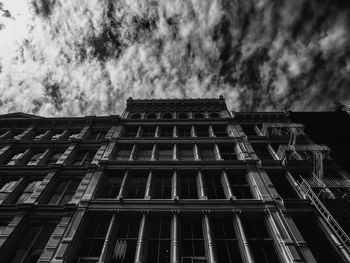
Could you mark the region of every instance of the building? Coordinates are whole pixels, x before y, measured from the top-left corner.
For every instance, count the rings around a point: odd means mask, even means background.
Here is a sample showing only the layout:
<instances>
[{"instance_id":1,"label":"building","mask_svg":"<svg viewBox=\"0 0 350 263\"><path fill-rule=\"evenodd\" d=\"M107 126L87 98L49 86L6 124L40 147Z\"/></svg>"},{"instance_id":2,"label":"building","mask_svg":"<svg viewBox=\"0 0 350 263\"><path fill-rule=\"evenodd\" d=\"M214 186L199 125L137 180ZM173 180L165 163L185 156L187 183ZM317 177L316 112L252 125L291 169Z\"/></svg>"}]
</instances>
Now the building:
<instances>
[{"instance_id":1,"label":"building","mask_svg":"<svg viewBox=\"0 0 350 263\"><path fill-rule=\"evenodd\" d=\"M295 112L232 112L227 108L224 98L214 99L127 100L126 110L119 116L67 118L46 118L20 113L0 115L0 262L19 263L45 262L64 263L128 263L132 262L161 263L305 262L350 262L350 248L349 193L350 183L347 147L349 140L349 114L343 109L317 113Z\"/></svg>"}]
</instances>

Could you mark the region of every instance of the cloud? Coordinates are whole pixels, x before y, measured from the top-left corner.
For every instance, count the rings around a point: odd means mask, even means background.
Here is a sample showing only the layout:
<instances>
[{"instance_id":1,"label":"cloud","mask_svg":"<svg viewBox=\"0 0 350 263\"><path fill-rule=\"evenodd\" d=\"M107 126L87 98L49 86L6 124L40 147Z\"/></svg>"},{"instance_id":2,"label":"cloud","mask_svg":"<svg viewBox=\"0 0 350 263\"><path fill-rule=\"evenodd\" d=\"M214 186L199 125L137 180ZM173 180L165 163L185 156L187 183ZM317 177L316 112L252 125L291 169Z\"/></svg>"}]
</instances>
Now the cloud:
<instances>
[{"instance_id":1,"label":"cloud","mask_svg":"<svg viewBox=\"0 0 350 263\"><path fill-rule=\"evenodd\" d=\"M234 110L329 110L334 101L350 103L350 50L349 27L350 9L348 1L340 0L311 1L303 0L288 1L246 0L180 0L166 1L146 0L142 1L128 0L75 0L42 0L22 1L20 6L9 0L0 5L0 15L7 10L10 16L1 16L0 50L0 112L20 111L47 116L103 115L121 113L128 97L148 98L211 97L225 96L228 106Z\"/></svg>"}]
</instances>

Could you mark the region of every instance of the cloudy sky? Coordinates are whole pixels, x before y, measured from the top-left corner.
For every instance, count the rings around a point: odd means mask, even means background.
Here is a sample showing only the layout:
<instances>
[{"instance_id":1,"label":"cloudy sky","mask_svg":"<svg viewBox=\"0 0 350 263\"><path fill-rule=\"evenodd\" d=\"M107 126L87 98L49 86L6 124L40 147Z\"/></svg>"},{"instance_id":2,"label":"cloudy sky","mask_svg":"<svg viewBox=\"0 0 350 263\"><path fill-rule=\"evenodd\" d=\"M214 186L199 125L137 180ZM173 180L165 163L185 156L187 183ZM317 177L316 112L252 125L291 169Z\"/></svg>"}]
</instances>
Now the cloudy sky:
<instances>
[{"instance_id":1,"label":"cloudy sky","mask_svg":"<svg viewBox=\"0 0 350 263\"><path fill-rule=\"evenodd\" d=\"M350 0L342 0L158 0L0 0L0 113L19 111L46 116L100 115L121 113L129 96L136 98L150 98L217 97L222 94L232 110L329 110L335 100L350 106Z\"/></svg>"}]
</instances>

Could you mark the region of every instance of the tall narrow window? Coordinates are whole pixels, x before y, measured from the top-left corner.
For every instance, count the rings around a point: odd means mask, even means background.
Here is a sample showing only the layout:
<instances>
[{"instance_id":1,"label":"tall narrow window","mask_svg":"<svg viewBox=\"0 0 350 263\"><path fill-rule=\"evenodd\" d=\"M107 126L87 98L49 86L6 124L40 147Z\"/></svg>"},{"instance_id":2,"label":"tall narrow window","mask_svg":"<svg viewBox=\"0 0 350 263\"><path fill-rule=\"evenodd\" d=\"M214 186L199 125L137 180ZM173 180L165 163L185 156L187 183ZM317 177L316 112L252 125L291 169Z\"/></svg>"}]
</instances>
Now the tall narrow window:
<instances>
[{"instance_id":1,"label":"tall narrow window","mask_svg":"<svg viewBox=\"0 0 350 263\"><path fill-rule=\"evenodd\" d=\"M221 180L221 171L217 170L214 171L203 171L202 173L205 183L207 197L210 199L226 199Z\"/></svg>"},{"instance_id":2,"label":"tall narrow window","mask_svg":"<svg viewBox=\"0 0 350 263\"><path fill-rule=\"evenodd\" d=\"M78 151L73 162L73 165L86 165L91 164L92 161L95 155L96 151L94 150L82 150Z\"/></svg>"},{"instance_id":3,"label":"tall narrow window","mask_svg":"<svg viewBox=\"0 0 350 263\"><path fill-rule=\"evenodd\" d=\"M264 218L246 218L242 220L242 221L245 232L255 260L255 262L260 263L279 263L280 261L276 252L276 247L275 247L273 238L270 235L266 226Z\"/></svg>"},{"instance_id":4,"label":"tall narrow window","mask_svg":"<svg viewBox=\"0 0 350 263\"><path fill-rule=\"evenodd\" d=\"M12 193L16 186L18 182L18 179L16 178L12 178L6 177L2 179L0 183L0 203L3 203L10 194Z\"/></svg>"},{"instance_id":5,"label":"tall narrow window","mask_svg":"<svg viewBox=\"0 0 350 263\"><path fill-rule=\"evenodd\" d=\"M339 254L329 240L319 224L315 218L310 215L305 216L292 216L293 220L300 232L302 236L308 245L311 251L318 263L326 263L330 262L339 263L344 262L339 258Z\"/></svg>"},{"instance_id":6,"label":"tall narrow window","mask_svg":"<svg viewBox=\"0 0 350 263\"><path fill-rule=\"evenodd\" d=\"M171 189L172 175L172 171L169 170L165 171L161 171L159 170L154 172L154 182L152 198L157 199L170 199L171 197Z\"/></svg>"},{"instance_id":7,"label":"tall narrow window","mask_svg":"<svg viewBox=\"0 0 350 263\"><path fill-rule=\"evenodd\" d=\"M183 199L198 199L197 180L197 171L195 170L181 170L183 171L179 171L180 189L180 198Z\"/></svg>"},{"instance_id":8,"label":"tall narrow window","mask_svg":"<svg viewBox=\"0 0 350 263\"><path fill-rule=\"evenodd\" d=\"M227 129L226 125L214 125L212 126L214 134L217 137L226 137L228 136Z\"/></svg>"},{"instance_id":9,"label":"tall narrow window","mask_svg":"<svg viewBox=\"0 0 350 263\"><path fill-rule=\"evenodd\" d=\"M129 160L131 153L133 145L131 144L117 144L116 148L115 160L120 161L125 161Z\"/></svg>"},{"instance_id":10,"label":"tall narrow window","mask_svg":"<svg viewBox=\"0 0 350 263\"><path fill-rule=\"evenodd\" d=\"M139 161L147 161L151 160L152 155L152 151L153 145L147 144L148 145L140 144L139 144L137 148L136 160Z\"/></svg>"},{"instance_id":11,"label":"tall narrow window","mask_svg":"<svg viewBox=\"0 0 350 263\"><path fill-rule=\"evenodd\" d=\"M214 152L214 148L213 145L200 145L200 144L198 145L199 151L199 156L202 161L211 161L216 160Z\"/></svg>"},{"instance_id":12,"label":"tall narrow window","mask_svg":"<svg viewBox=\"0 0 350 263\"><path fill-rule=\"evenodd\" d=\"M276 172L271 171L267 173L269 174L268 175L275 188L280 196L285 199L293 199L298 198L298 196L293 188L291 184L288 180L284 171Z\"/></svg>"},{"instance_id":13,"label":"tall narrow window","mask_svg":"<svg viewBox=\"0 0 350 263\"><path fill-rule=\"evenodd\" d=\"M48 203L49 204L53 204L55 205L68 203L72 198L75 193L75 192L79 185L80 181L81 180L76 180L64 179L59 182L52 195Z\"/></svg>"},{"instance_id":14,"label":"tall narrow window","mask_svg":"<svg viewBox=\"0 0 350 263\"><path fill-rule=\"evenodd\" d=\"M178 159L181 161L190 161L194 160L193 145L191 144L179 144L178 149Z\"/></svg>"},{"instance_id":15,"label":"tall narrow window","mask_svg":"<svg viewBox=\"0 0 350 263\"><path fill-rule=\"evenodd\" d=\"M127 137L136 137L137 135L138 130L138 126L134 125L133 126L129 125L131 126L125 126L124 129L124 136Z\"/></svg>"},{"instance_id":16,"label":"tall narrow window","mask_svg":"<svg viewBox=\"0 0 350 263\"><path fill-rule=\"evenodd\" d=\"M163 161L169 161L173 160L173 145L167 145L159 144L158 147L158 151L157 156L158 154L158 160Z\"/></svg>"},{"instance_id":17,"label":"tall narrow window","mask_svg":"<svg viewBox=\"0 0 350 263\"><path fill-rule=\"evenodd\" d=\"M235 151L235 145L233 144L220 144L219 147L220 154L222 159L225 160L229 160L227 161L233 160L237 160L237 155Z\"/></svg>"},{"instance_id":18,"label":"tall narrow window","mask_svg":"<svg viewBox=\"0 0 350 263\"><path fill-rule=\"evenodd\" d=\"M229 180L230 186L234 196L238 199L249 199L253 198L250 185L247 180L247 176L245 172L246 171L227 170L227 175Z\"/></svg>"},{"instance_id":19,"label":"tall narrow window","mask_svg":"<svg viewBox=\"0 0 350 263\"><path fill-rule=\"evenodd\" d=\"M160 126L160 137L173 137L173 133L174 127L172 126Z\"/></svg>"},{"instance_id":20,"label":"tall narrow window","mask_svg":"<svg viewBox=\"0 0 350 263\"><path fill-rule=\"evenodd\" d=\"M143 126L142 129L142 137L155 137L156 126Z\"/></svg>"},{"instance_id":21,"label":"tall narrow window","mask_svg":"<svg viewBox=\"0 0 350 263\"><path fill-rule=\"evenodd\" d=\"M133 170L129 172L131 177L127 186L126 193L126 198L128 198L143 199L145 195L146 183L147 181L148 171L139 171Z\"/></svg>"},{"instance_id":22,"label":"tall narrow window","mask_svg":"<svg viewBox=\"0 0 350 263\"><path fill-rule=\"evenodd\" d=\"M197 137L209 137L209 126L205 125L206 126L195 126L195 132Z\"/></svg>"},{"instance_id":23,"label":"tall narrow window","mask_svg":"<svg viewBox=\"0 0 350 263\"><path fill-rule=\"evenodd\" d=\"M171 223L171 219L161 217L151 218L148 246L147 260L146 263L170 263L170 253L171 233L170 229Z\"/></svg>"},{"instance_id":24,"label":"tall narrow window","mask_svg":"<svg viewBox=\"0 0 350 263\"><path fill-rule=\"evenodd\" d=\"M178 133L178 137L191 137L191 126L178 126L177 133Z\"/></svg>"},{"instance_id":25,"label":"tall narrow window","mask_svg":"<svg viewBox=\"0 0 350 263\"><path fill-rule=\"evenodd\" d=\"M255 130L255 125L253 124L242 124L240 125L245 134L249 136L250 135L256 136L257 134Z\"/></svg>"},{"instance_id":26,"label":"tall narrow window","mask_svg":"<svg viewBox=\"0 0 350 263\"><path fill-rule=\"evenodd\" d=\"M83 239L81 241L80 246L78 250L75 262L79 263L81 262L88 263L93 262L97 262L101 253L108 227L110 222L110 218L101 216L97 217L93 217L91 216L84 225L83 231L85 231Z\"/></svg>"},{"instance_id":27,"label":"tall narrow window","mask_svg":"<svg viewBox=\"0 0 350 263\"><path fill-rule=\"evenodd\" d=\"M198 262L203 263L207 262L206 257L204 245L204 241L202 227L202 223L201 219L183 218L181 222L182 249L181 262L188 263Z\"/></svg>"},{"instance_id":28,"label":"tall narrow window","mask_svg":"<svg viewBox=\"0 0 350 263\"><path fill-rule=\"evenodd\" d=\"M122 217L117 223L118 227L117 234L117 238L114 250L112 257L112 263L133 263L135 258L138 235L140 223L140 219L132 217Z\"/></svg>"},{"instance_id":29,"label":"tall narrow window","mask_svg":"<svg viewBox=\"0 0 350 263\"><path fill-rule=\"evenodd\" d=\"M262 160L271 160L273 159L269 151L268 152L267 144L252 144L253 148L259 159L260 158Z\"/></svg>"},{"instance_id":30,"label":"tall narrow window","mask_svg":"<svg viewBox=\"0 0 350 263\"><path fill-rule=\"evenodd\" d=\"M22 193L17 199L16 203L23 203L30 198L30 197L38 187L41 183L41 180L34 180L30 182L29 182Z\"/></svg>"},{"instance_id":31,"label":"tall narrow window","mask_svg":"<svg viewBox=\"0 0 350 263\"><path fill-rule=\"evenodd\" d=\"M108 176L104 182L98 197L103 198L115 198L118 196L123 178L124 178L125 172L124 170L117 170L113 172L113 174L108 175Z\"/></svg>"},{"instance_id":32,"label":"tall narrow window","mask_svg":"<svg viewBox=\"0 0 350 263\"><path fill-rule=\"evenodd\" d=\"M47 243L52 234L55 227L54 225L46 225L42 226L38 225L35 225L30 227L23 231L21 235L18 239L17 243L11 250L13 252L6 262L15 263L28 263L37 262L42 254Z\"/></svg>"},{"instance_id":33,"label":"tall narrow window","mask_svg":"<svg viewBox=\"0 0 350 263\"><path fill-rule=\"evenodd\" d=\"M225 219L216 219L212 220L212 227L215 239L218 259L218 262L229 263L236 263L243 262L240 251L239 246L239 242L237 237L233 220L224 218Z\"/></svg>"}]
</instances>

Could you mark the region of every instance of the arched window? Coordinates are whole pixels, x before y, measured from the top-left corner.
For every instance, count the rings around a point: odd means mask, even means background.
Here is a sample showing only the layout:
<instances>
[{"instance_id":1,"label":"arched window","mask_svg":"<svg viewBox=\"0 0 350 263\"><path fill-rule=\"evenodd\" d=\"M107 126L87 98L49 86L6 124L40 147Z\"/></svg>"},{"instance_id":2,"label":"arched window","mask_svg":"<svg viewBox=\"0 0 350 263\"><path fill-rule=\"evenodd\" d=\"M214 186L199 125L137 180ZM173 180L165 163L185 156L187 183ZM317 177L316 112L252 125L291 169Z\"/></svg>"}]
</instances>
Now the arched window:
<instances>
[{"instance_id":1,"label":"arched window","mask_svg":"<svg viewBox=\"0 0 350 263\"><path fill-rule=\"evenodd\" d=\"M171 113L164 113L162 116L163 119L172 119L173 118L173 114Z\"/></svg>"},{"instance_id":2,"label":"arched window","mask_svg":"<svg viewBox=\"0 0 350 263\"><path fill-rule=\"evenodd\" d=\"M189 114L184 112L183 112L179 114L178 113L178 118L181 119L188 119L189 118Z\"/></svg>"},{"instance_id":3,"label":"arched window","mask_svg":"<svg viewBox=\"0 0 350 263\"><path fill-rule=\"evenodd\" d=\"M210 118L217 118L221 117L220 114L221 113L215 112L211 112L209 115Z\"/></svg>"},{"instance_id":4,"label":"arched window","mask_svg":"<svg viewBox=\"0 0 350 263\"><path fill-rule=\"evenodd\" d=\"M155 113L150 113L148 114L147 114L146 118L149 119L157 119L157 114Z\"/></svg>"},{"instance_id":5,"label":"arched window","mask_svg":"<svg viewBox=\"0 0 350 263\"><path fill-rule=\"evenodd\" d=\"M194 118L199 119L203 119L204 118L204 114L199 112L194 114Z\"/></svg>"},{"instance_id":6,"label":"arched window","mask_svg":"<svg viewBox=\"0 0 350 263\"><path fill-rule=\"evenodd\" d=\"M139 113L134 113L131 115L131 119L141 119L141 114Z\"/></svg>"}]
</instances>

